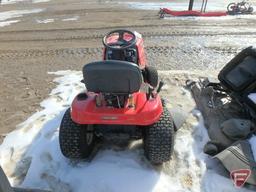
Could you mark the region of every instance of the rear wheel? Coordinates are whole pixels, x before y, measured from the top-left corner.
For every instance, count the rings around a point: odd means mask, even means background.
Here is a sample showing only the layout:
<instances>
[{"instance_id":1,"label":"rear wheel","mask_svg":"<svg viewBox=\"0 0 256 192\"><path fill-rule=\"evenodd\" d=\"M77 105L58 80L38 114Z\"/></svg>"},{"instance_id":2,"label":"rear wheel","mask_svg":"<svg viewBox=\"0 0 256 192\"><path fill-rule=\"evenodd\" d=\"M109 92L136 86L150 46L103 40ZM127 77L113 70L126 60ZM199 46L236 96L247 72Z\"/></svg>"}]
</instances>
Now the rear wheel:
<instances>
[{"instance_id":1,"label":"rear wheel","mask_svg":"<svg viewBox=\"0 0 256 192\"><path fill-rule=\"evenodd\" d=\"M249 14L250 13L253 13L254 10L253 7L250 6L248 9Z\"/></svg>"},{"instance_id":2,"label":"rear wheel","mask_svg":"<svg viewBox=\"0 0 256 192\"><path fill-rule=\"evenodd\" d=\"M160 14L160 19L163 19L165 17L165 13L163 12L161 13Z\"/></svg>"},{"instance_id":3,"label":"rear wheel","mask_svg":"<svg viewBox=\"0 0 256 192\"><path fill-rule=\"evenodd\" d=\"M89 157L93 150L94 144L94 132L93 125L79 125L72 121L70 113L70 109L68 109L65 113L62 120L60 127L59 134L59 142L61 151L64 156L71 159L84 159Z\"/></svg>"},{"instance_id":4,"label":"rear wheel","mask_svg":"<svg viewBox=\"0 0 256 192\"><path fill-rule=\"evenodd\" d=\"M235 11L236 3L230 3L227 7L228 12L234 12Z\"/></svg>"},{"instance_id":5,"label":"rear wheel","mask_svg":"<svg viewBox=\"0 0 256 192\"><path fill-rule=\"evenodd\" d=\"M164 107L164 110L159 121L156 123L152 125L145 128L144 141L144 148L145 154L149 161L154 164L160 164L162 163L170 160L173 153L174 145L174 124L170 114L166 107Z\"/></svg>"}]
</instances>

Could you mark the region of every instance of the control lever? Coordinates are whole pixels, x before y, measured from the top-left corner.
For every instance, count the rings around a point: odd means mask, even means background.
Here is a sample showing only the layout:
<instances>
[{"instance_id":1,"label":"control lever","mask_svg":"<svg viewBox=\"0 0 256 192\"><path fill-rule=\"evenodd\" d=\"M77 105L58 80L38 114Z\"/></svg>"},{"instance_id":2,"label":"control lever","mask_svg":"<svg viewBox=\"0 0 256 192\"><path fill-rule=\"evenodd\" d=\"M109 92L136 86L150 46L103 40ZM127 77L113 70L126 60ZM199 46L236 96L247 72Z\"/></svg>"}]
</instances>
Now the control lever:
<instances>
[{"instance_id":1,"label":"control lever","mask_svg":"<svg viewBox=\"0 0 256 192\"><path fill-rule=\"evenodd\" d=\"M160 81L159 84L157 91L158 94L161 90L164 84L164 82L162 81Z\"/></svg>"}]
</instances>

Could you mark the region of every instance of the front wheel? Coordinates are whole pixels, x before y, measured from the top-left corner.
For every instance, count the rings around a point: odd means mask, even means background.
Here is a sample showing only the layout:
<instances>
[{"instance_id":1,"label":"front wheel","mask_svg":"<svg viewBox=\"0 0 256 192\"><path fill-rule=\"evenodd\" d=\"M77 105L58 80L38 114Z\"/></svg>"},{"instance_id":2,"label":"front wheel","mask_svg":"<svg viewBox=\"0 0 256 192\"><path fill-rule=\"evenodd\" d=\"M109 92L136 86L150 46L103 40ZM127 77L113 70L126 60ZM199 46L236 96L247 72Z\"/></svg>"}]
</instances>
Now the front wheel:
<instances>
[{"instance_id":1,"label":"front wheel","mask_svg":"<svg viewBox=\"0 0 256 192\"><path fill-rule=\"evenodd\" d=\"M95 142L94 134L93 129L93 125L80 125L72 121L70 113L70 109L68 109L65 113L62 120L60 127L59 134L59 142L61 151L64 156L70 159L84 159L88 158L91 154L93 150Z\"/></svg>"},{"instance_id":2,"label":"front wheel","mask_svg":"<svg viewBox=\"0 0 256 192\"><path fill-rule=\"evenodd\" d=\"M173 153L174 147L174 133L175 135L174 127L174 123L169 112L165 106L164 110L159 121L152 125L145 128L144 141L144 149L145 155L152 164L161 164L165 162L170 160Z\"/></svg>"}]
</instances>

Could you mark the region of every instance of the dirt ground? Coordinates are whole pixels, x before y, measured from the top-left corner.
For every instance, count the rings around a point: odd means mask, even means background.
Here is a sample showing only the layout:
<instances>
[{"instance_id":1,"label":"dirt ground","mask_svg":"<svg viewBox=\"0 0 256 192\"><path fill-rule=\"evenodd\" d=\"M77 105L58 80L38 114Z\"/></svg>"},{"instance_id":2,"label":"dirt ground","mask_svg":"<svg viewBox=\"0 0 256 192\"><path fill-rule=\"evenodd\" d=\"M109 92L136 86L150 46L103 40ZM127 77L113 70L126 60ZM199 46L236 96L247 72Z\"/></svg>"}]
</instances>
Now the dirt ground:
<instances>
[{"instance_id":1,"label":"dirt ground","mask_svg":"<svg viewBox=\"0 0 256 192\"><path fill-rule=\"evenodd\" d=\"M20 22L12 25L0 28L0 132L2 136L14 129L20 123L40 108L40 103L50 92L55 85L52 81L54 77L47 72L62 70L81 70L82 66L88 62L101 59L102 49L101 39L106 32L115 29L124 28L138 31L144 36L147 55L149 63L155 66L160 70L202 70L208 73L221 67L235 54L243 48L256 42L256 20L247 17L236 19L159 19L156 11L131 9L127 6L116 1L109 1L71 0L53 0L49 2L34 4L27 2L1 6L1 11L15 10L45 9L41 12L22 16ZM54 19L53 23L38 23L38 21L46 19ZM79 20L67 21L62 20L78 16Z\"/></svg>"}]
</instances>

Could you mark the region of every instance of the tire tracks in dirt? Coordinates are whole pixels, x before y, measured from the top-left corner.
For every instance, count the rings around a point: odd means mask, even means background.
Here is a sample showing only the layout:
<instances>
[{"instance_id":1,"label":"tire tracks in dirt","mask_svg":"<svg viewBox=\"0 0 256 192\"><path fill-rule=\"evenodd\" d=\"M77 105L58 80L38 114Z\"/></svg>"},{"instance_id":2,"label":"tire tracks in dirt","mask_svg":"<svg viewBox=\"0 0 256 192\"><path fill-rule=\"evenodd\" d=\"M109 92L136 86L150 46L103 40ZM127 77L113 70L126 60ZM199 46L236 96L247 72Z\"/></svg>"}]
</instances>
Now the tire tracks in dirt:
<instances>
[{"instance_id":1,"label":"tire tracks in dirt","mask_svg":"<svg viewBox=\"0 0 256 192\"><path fill-rule=\"evenodd\" d=\"M61 49L41 50L36 50L36 49L17 51L19 50L4 50L0 52L0 59L8 59L34 57L45 57L54 56L59 57L57 56L64 57L84 57L97 55L101 55L104 48L98 47L94 48L65 48ZM204 48L197 48L183 49L179 47L167 46L146 46L146 51L148 55L155 54L169 56L173 53L173 54L178 51L177 50L184 53L185 54L197 54L207 49L220 54L234 54L238 53L241 49L230 47L226 47L222 48L218 47Z\"/></svg>"},{"instance_id":2,"label":"tire tracks in dirt","mask_svg":"<svg viewBox=\"0 0 256 192\"><path fill-rule=\"evenodd\" d=\"M219 33L206 31L204 32L200 32L194 31L190 32L184 31L164 31L154 32L156 31L150 32L143 32L143 31L141 32L144 38L151 38L153 39L169 37L185 37L198 36L202 37L227 36L251 36L249 37L255 36L256 38L256 32L217 32ZM98 32L88 32L90 33L85 33L82 35L72 35L62 36L58 35L51 37L51 35L43 35L46 37L36 37L20 38L20 35L14 33L12 35L17 37L12 37L8 40L5 36L4 39L1 39L1 32L0 35L0 42L17 42L38 41L52 41L56 42L65 41L84 40L88 40L97 39L103 38L106 33ZM42 33L41 31L38 33ZM64 31L61 32L65 32L65 29Z\"/></svg>"}]
</instances>

